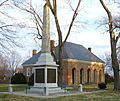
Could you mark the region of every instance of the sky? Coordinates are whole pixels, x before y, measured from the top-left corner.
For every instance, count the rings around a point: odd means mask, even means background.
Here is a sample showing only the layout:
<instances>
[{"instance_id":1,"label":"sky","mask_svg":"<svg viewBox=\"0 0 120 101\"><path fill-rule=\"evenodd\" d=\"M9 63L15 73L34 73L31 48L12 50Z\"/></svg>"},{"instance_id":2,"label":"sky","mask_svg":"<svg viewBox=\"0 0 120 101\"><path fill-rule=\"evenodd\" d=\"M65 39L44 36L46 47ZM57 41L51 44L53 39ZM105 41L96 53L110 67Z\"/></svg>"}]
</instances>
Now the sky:
<instances>
[{"instance_id":1,"label":"sky","mask_svg":"<svg viewBox=\"0 0 120 101\"><path fill-rule=\"evenodd\" d=\"M101 5L99 1L100 0L83 0L80 5L80 8L79 13L72 29L71 32L70 36L69 36L67 41L70 42L77 43L75 44L80 44L87 48L91 47L93 53L102 59L105 54L110 52L110 46L109 35L108 33L104 33L105 31L105 29L101 27L97 27L100 25L96 22L100 22L102 18L106 16L106 14ZM32 55L32 49L36 49L38 51L40 50L40 46L41 42L35 41L34 42L33 36L26 34L27 33L29 29L19 31L21 38L22 39L18 39L18 41L23 43L25 47L21 48L15 48L22 56L24 58ZM66 1L67 0L59 0L58 3L58 16L61 27L62 32L64 33L63 38L64 36L64 39L68 29L68 26L71 20L73 12L70 8L70 7ZM30 25L32 25L34 26L33 22L28 19L29 17L29 15L25 14L25 13L18 10L18 11L7 10L12 14L12 15L18 19L17 21L21 21L26 22ZM57 45L58 40L57 37L57 32L55 26L54 19L51 13L51 24L50 28L51 35L51 39L54 39ZM31 2L34 6L35 7L40 9L42 13L42 6L44 5L45 1L41 0L31 0ZM117 6L115 5L110 5L109 9L116 14L117 10ZM71 4L75 9L77 1L76 3L74 0L73 0L71 0ZM22 38L23 36L25 38Z\"/></svg>"}]
</instances>

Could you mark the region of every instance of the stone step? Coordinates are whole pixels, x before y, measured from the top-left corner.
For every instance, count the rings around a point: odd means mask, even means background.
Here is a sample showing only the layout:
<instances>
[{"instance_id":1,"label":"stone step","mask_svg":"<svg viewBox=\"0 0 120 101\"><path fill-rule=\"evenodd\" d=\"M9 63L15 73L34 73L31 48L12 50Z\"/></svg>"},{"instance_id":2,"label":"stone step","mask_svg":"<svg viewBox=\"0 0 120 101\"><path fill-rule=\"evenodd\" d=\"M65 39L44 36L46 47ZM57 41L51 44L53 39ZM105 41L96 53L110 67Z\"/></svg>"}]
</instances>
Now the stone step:
<instances>
[{"instance_id":1,"label":"stone step","mask_svg":"<svg viewBox=\"0 0 120 101\"><path fill-rule=\"evenodd\" d=\"M65 91L59 87L55 88L49 88L48 91L50 93L64 93Z\"/></svg>"},{"instance_id":2,"label":"stone step","mask_svg":"<svg viewBox=\"0 0 120 101\"><path fill-rule=\"evenodd\" d=\"M28 91L27 89L27 93L33 94L31 93L36 94L45 95L45 91L46 93L45 88L46 87L31 87ZM66 92L64 90L59 87L51 87L47 88L47 93L50 94L62 93Z\"/></svg>"}]
</instances>

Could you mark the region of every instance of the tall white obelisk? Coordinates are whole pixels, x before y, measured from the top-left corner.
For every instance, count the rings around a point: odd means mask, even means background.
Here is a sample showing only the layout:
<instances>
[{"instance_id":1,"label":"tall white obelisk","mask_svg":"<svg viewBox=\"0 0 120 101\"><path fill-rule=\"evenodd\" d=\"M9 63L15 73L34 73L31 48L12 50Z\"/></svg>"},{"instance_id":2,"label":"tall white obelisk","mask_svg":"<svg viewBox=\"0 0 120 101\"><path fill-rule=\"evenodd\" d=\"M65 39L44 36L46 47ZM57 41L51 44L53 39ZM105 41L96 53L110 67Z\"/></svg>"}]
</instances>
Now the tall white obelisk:
<instances>
[{"instance_id":1,"label":"tall white obelisk","mask_svg":"<svg viewBox=\"0 0 120 101\"><path fill-rule=\"evenodd\" d=\"M55 65L57 64L53 61L53 57L51 56L50 47L50 17L49 6L48 8L47 4L44 5L43 18L43 26L42 39L42 43L41 54L37 63L38 64L43 65L41 64L46 65Z\"/></svg>"},{"instance_id":2,"label":"tall white obelisk","mask_svg":"<svg viewBox=\"0 0 120 101\"><path fill-rule=\"evenodd\" d=\"M49 6L48 8L47 4L44 5L43 18L43 26L42 39L42 50L41 51L46 53L50 53L50 17Z\"/></svg>"},{"instance_id":3,"label":"tall white obelisk","mask_svg":"<svg viewBox=\"0 0 120 101\"><path fill-rule=\"evenodd\" d=\"M38 59L37 63L35 65L35 77L34 86L47 87L57 87L57 68L58 66L54 60L51 54L50 49L50 16L49 7L47 6L47 2L44 6L43 15L43 25L42 40L42 47L40 57Z\"/></svg>"},{"instance_id":4,"label":"tall white obelisk","mask_svg":"<svg viewBox=\"0 0 120 101\"><path fill-rule=\"evenodd\" d=\"M38 60L34 66L34 86L30 89L29 93L30 92L34 93L33 92L41 94L40 93L47 95L49 95L49 93L53 93L64 92L64 90L63 90L59 87L58 86L58 78L57 80L58 76L57 71L58 66L54 60L51 54L50 49L50 15L49 8L46 3L44 6L43 17L43 24L42 41L42 47L40 55L38 59Z\"/></svg>"}]
</instances>

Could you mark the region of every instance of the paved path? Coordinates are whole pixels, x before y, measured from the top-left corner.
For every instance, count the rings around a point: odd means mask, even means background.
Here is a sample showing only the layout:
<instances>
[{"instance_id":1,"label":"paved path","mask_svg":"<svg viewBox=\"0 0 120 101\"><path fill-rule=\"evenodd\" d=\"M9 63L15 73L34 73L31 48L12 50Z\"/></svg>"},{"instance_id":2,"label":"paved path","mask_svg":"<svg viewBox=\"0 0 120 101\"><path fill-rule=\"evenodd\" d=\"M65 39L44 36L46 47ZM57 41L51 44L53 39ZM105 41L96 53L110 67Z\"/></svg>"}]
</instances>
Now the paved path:
<instances>
[{"instance_id":1,"label":"paved path","mask_svg":"<svg viewBox=\"0 0 120 101\"><path fill-rule=\"evenodd\" d=\"M83 93L77 92L73 92L61 93L48 95L48 96L36 94L26 94L26 93L22 91L23 92L12 92L14 93L6 92L0 92L0 94L12 94L20 96L28 96L32 97L45 98L54 98L64 96L70 96L74 95L87 94L94 93L103 92L106 90L97 90L99 91L86 92L81 92Z\"/></svg>"}]
</instances>

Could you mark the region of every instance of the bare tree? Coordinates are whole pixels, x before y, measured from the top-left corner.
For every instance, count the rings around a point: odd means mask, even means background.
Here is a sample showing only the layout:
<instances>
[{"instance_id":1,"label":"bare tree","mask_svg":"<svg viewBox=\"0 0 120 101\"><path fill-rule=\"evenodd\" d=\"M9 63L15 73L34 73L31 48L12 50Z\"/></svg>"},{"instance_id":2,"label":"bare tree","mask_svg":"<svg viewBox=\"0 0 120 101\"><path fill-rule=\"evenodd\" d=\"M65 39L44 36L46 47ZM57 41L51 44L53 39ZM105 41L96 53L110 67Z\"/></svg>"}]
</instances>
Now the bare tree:
<instances>
[{"instance_id":1,"label":"bare tree","mask_svg":"<svg viewBox=\"0 0 120 101\"><path fill-rule=\"evenodd\" d=\"M63 40L63 35L59 21L57 13L58 12L57 9L57 0L46 0L47 4L49 7L54 17L55 22L58 35L58 42L59 52L58 57L59 57L58 61L59 65L59 69L58 74L59 72L59 79L58 77L59 83L61 86L63 82L63 75L62 77L63 73L63 49L64 45L67 40L69 36L73 25L76 18L77 17L80 5L80 4L82 0L78 0L77 2L78 2L75 9L74 9L71 4L70 7L71 7L73 12L74 12L70 23L69 26L67 34L65 38L65 40Z\"/></svg>"},{"instance_id":2,"label":"bare tree","mask_svg":"<svg viewBox=\"0 0 120 101\"><path fill-rule=\"evenodd\" d=\"M6 55L0 54L0 78L2 78L2 81L6 75L8 79L9 77L9 81L11 77L15 74L16 70L20 65L22 61L21 56L15 51L11 51L13 52L9 53L9 55Z\"/></svg>"},{"instance_id":3,"label":"bare tree","mask_svg":"<svg viewBox=\"0 0 120 101\"><path fill-rule=\"evenodd\" d=\"M106 53L103 58L103 59L105 62L105 73L110 74L108 75L113 75L113 71L111 62L111 58L110 54L108 54Z\"/></svg>"},{"instance_id":4,"label":"bare tree","mask_svg":"<svg viewBox=\"0 0 120 101\"><path fill-rule=\"evenodd\" d=\"M31 20L31 22L33 22L35 26L31 25L33 26L29 26L25 23L24 22L24 26L28 28L34 29L37 31L33 32L29 32L35 36L35 40L37 38L38 39L42 39L42 34L41 34L43 29L42 26L43 22L40 15L38 10L36 10L34 6L33 7L32 2L25 2L24 0L24 2L20 0L19 1L17 0L13 0L15 6L20 9L26 13L27 13L31 16L27 19ZM32 0L28 0L30 1Z\"/></svg>"},{"instance_id":5,"label":"bare tree","mask_svg":"<svg viewBox=\"0 0 120 101\"><path fill-rule=\"evenodd\" d=\"M111 61L112 59L111 63L112 61L112 66L114 74L115 81L114 82L114 90L116 91L120 91L120 79L119 70L119 66L118 62L116 49L118 48L116 48L117 44L118 41L120 36L120 32L115 33L117 32L115 30L120 28L116 26L116 24L119 25L115 22L114 24L113 15L112 16L111 12L107 6L104 2L103 0L99 0L104 9L107 14L108 18L108 24L107 22L108 26L108 31L110 35L110 39L111 49Z\"/></svg>"},{"instance_id":6,"label":"bare tree","mask_svg":"<svg viewBox=\"0 0 120 101\"><path fill-rule=\"evenodd\" d=\"M7 68L8 68L7 59L8 58L5 58L1 53L0 55L0 69Z\"/></svg>"},{"instance_id":7,"label":"bare tree","mask_svg":"<svg viewBox=\"0 0 120 101\"><path fill-rule=\"evenodd\" d=\"M9 74L8 67L7 58L1 54L0 55L0 75L1 83L8 75L8 79L10 75Z\"/></svg>"},{"instance_id":8,"label":"bare tree","mask_svg":"<svg viewBox=\"0 0 120 101\"><path fill-rule=\"evenodd\" d=\"M21 46L20 45L15 39L19 37L16 35L16 31L15 28L16 30L16 25L15 24L10 22L10 21L14 19L6 12L5 11L5 7L12 8L12 7L9 2L9 0L3 0L1 1L0 2L0 17L1 15L0 22L0 52L3 52L3 50L6 51L10 50L9 47L17 46Z\"/></svg>"},{"instance_id":9,"label":"bare tree","mask_svg":"<svg viewBox=\"0 0 120 101\"><path fill-rule=\"evenodd\" d=\"M16 69L19 68L22 61L22 59L20 55L15 51L13 51L7 56L8 68L11 72L13 76L16 72Z\"/></svg>"}]
</instances>

